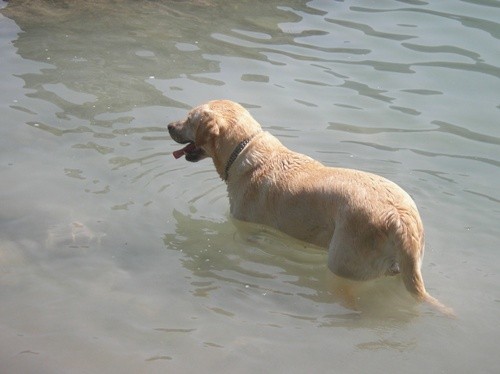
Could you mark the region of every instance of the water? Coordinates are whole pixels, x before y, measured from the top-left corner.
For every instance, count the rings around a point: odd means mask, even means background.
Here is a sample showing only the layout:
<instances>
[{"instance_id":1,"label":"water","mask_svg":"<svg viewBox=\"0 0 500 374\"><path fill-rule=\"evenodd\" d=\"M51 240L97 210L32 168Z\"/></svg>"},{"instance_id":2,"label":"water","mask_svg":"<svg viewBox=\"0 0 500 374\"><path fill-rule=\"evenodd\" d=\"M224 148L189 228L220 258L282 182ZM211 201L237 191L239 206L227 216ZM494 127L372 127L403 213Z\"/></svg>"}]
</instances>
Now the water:
<instances>
[{"instance_id":1,"label":"water","mask_svg":"<svg viewBox=\"0 0 500 374\"><path fill-rule=\"evenodd\" d=\"M498 251L500 136L499 128L499 3L494 1L227 1L207 0L168 2L9 2L0 16L1 79L0 178L0 371L8 373L167 372L370 372L442 373L496 372L498 365L500 255ZM457 311L458 319L450 320L411 300L397 278L364 285L358 312L344 308L331 292L325 253L271 232L230 220L225 189L208 160L192 165L170 155L178 147L165 132L166 123L184 116L188 108L213 98L228 98L243 103L267 130L279 137L287 146L330 164L378 172L403 186L417 201L426 226L427 244L423 270L429 292Z\"/></svg>"}]
</instances>

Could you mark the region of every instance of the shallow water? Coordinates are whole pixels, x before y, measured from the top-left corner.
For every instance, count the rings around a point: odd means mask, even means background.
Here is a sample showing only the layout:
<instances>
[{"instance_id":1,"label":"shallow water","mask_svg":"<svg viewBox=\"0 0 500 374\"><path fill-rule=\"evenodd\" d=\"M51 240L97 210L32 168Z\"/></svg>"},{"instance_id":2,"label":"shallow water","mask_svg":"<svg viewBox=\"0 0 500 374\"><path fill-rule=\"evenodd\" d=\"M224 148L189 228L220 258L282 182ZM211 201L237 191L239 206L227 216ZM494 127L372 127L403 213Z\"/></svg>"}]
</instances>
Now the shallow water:
<instances>
[{"instance_id":1,"label":"shallow water","mask_svg":"<svg viewBox=\"0 0 500 374\"><path fill-rule=\"evenodd\" d=\"M499 173L500 11L498 2L490 1L225 1L207 0L167 2L96 2L9 2L0 15L1 83L0 170L0 371L33 373L144 372L369 372L442 373L495 372L500 364L496 348L500 331L498 224L500 217ZM166 123L184 117L188 108L213 98L228 98L243 103L267 130L279 137L285 145L332 165L372 171L392 179L412 194L425 222L427 243L423 269L428 291L455 310L459 319L448 319L410 299L397 278L366 284L360 294L359 311L344 308L332 292L325 253L261 228L233 221L229 216L225 188L208 160L193 165L170 155L178 147L165 132Z\"/></svg>"}]
</instances>

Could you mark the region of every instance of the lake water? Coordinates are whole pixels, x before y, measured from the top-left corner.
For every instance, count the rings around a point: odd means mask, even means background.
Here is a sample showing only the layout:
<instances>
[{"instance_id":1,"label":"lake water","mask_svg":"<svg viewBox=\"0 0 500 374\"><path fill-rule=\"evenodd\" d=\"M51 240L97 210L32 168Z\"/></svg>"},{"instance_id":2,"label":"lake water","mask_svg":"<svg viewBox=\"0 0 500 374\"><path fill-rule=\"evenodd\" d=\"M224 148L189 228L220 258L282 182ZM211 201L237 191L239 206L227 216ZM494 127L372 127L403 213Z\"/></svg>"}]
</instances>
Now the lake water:
<instances>
[{"instance_id":1,"label":"lake water","mask_svg":"<svg viewBox=\"0 0 500 374\"><path fill-rule=\"evenodd\" d=\"M5 373L275 373L494 373L500 366L497 343L500 336L500 203L500 47L500 4L494 0L268 1L108 1L14 1L3 3L0 18L0 372ZM235 222L230 218L225 188L209 160L193 164L171 157L177 146L169 137L165 125L184 116L189 108L215 98L227 98L243 103L260 123L289 147L330 165L355 168L378 173L402 185L415 199L425 222L427 243L423 271L428 291L456 311L458 319L450 319L411 300L397 277L365 284L359 296L359 310L346 310L332 292L326 264L326 253L255 226Z\"/></svg>"}]
</instances>

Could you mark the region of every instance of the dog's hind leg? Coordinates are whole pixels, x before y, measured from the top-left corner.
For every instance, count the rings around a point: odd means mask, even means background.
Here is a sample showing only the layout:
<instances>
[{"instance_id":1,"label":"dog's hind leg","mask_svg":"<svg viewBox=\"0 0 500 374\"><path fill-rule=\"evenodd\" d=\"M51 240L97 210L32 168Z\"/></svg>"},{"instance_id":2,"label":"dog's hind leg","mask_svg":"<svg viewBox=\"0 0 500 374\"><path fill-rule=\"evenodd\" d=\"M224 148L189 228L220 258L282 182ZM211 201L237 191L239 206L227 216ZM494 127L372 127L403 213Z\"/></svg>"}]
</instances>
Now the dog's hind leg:
<instances>
[{"instance_id":1,"label":"dog's hind leg","mask_svg":"<svg viewBox=\"0 0 500 374\"><path fill-rule=\"evenodd\" d=\"M328 259L328 268L335 274L341 277L358 281L364 281L373 279L387 275L395 275L399 273L399 265L396 260L393 243L389 240L387 236L374 230L367 232L354 234L342 227L337 227L329 246Z\"/></svg>"}]
</instances>

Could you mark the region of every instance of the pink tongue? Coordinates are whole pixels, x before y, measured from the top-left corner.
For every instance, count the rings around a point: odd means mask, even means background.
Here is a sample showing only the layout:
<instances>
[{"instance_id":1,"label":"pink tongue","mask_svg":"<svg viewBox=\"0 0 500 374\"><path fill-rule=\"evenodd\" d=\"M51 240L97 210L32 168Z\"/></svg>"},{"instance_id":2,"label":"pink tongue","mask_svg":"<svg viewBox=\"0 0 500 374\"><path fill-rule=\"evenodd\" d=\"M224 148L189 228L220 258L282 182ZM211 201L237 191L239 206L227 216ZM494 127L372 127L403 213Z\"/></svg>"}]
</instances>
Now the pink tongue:
<instances>
[{"instance_id":1,"label":"pink tongue","mask_svg":"<svg viewBox=\"0 0 500 374\"><path fill-rule=\"evenodd\" d=\"M177 159L181 157L185 154L196 149L194 143L190 143L181 149L173 152L173 155L175 159Z\"/></svg>"}]
</instances>

